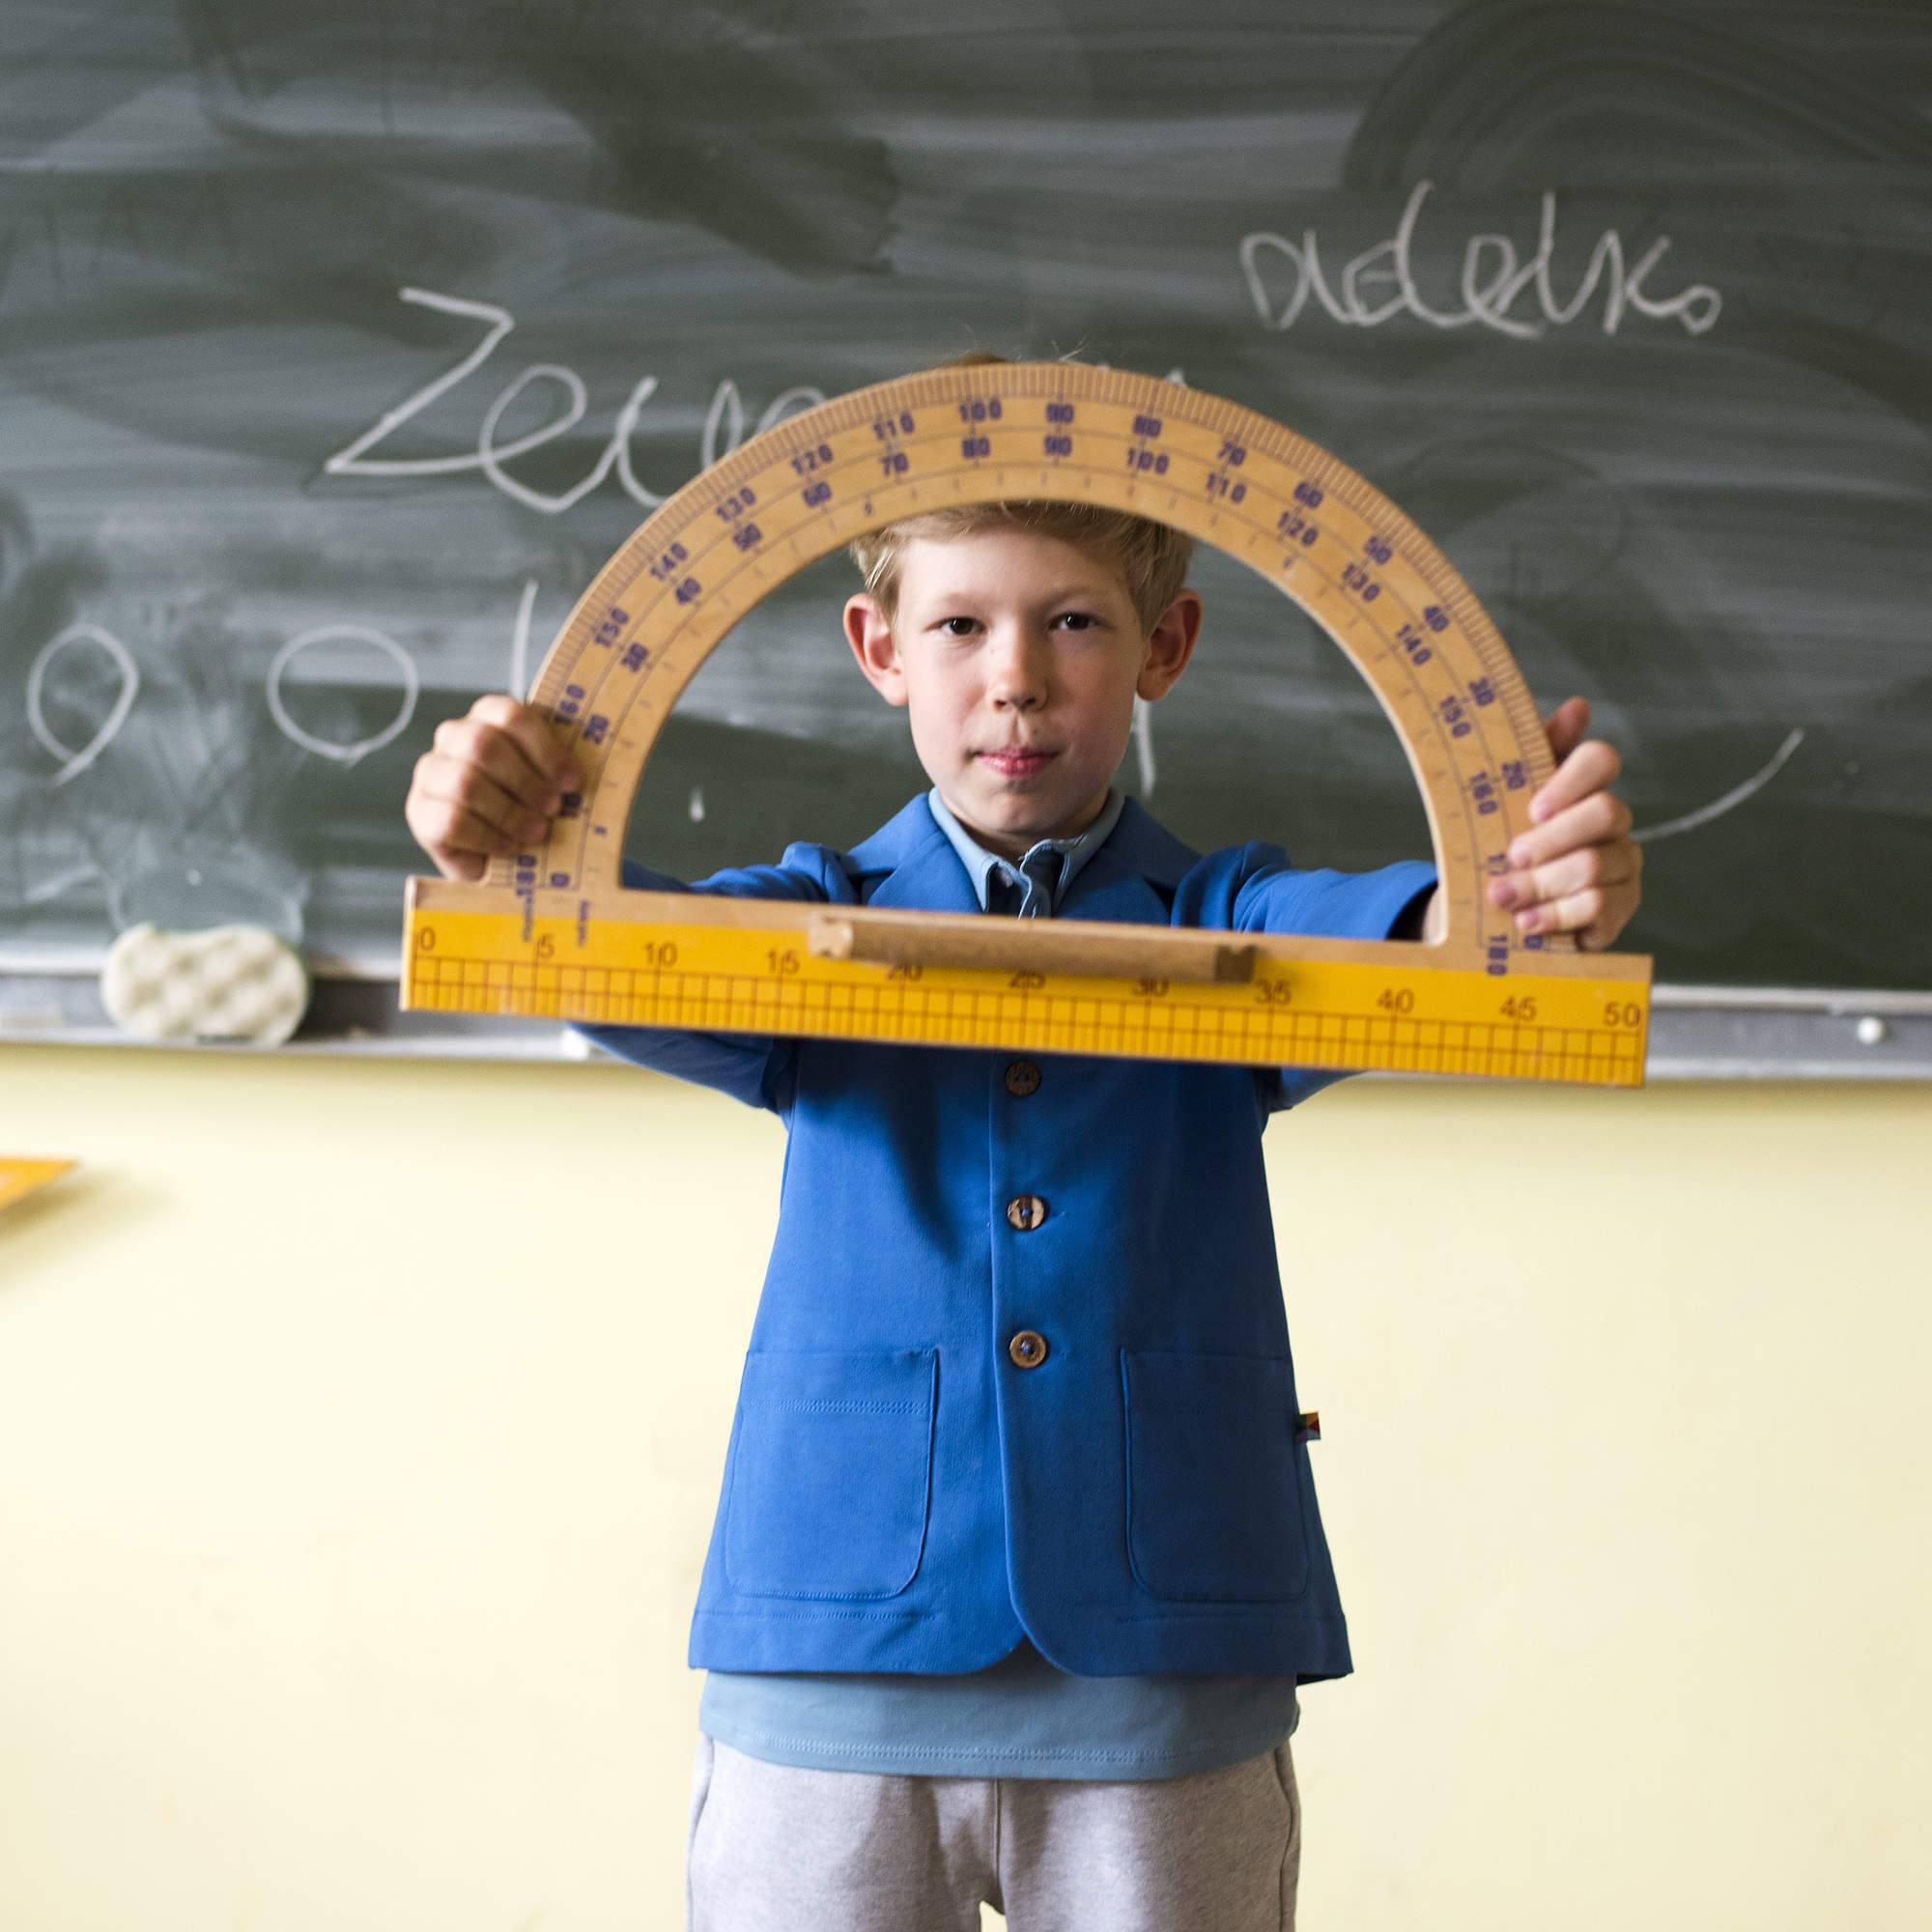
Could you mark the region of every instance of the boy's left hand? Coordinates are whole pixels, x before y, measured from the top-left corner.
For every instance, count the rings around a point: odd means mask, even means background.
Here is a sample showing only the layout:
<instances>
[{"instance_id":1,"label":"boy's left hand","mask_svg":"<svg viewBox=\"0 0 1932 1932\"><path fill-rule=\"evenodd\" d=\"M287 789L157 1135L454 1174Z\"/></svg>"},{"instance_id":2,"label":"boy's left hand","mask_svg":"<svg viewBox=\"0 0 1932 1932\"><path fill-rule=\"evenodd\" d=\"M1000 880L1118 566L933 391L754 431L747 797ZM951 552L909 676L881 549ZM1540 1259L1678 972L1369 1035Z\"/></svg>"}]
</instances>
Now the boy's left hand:
<instances>
[{"instance_id":1,"label":"boy's left hand","mask_svg":"<svg viewBox=\"0 0 1932 1932\"><path fill-rule=\"evenodd\" d=\"M1579 951L1608 948L1638 908L1643 852L1630 838L1634 817L1628 805L1605 789L1621 772L1620 754L1605 741L1584 739L1590 717L1589 701L1579 696L1563 701L1544 724L1558 763L1554 774L1532 797L1528 806L1534 828L1519 837L1508 849L1514 869L1489 882L1489 903L1516 910L1516 926L1521 932L1574 931Z\"/></svg>"}]
</instances>

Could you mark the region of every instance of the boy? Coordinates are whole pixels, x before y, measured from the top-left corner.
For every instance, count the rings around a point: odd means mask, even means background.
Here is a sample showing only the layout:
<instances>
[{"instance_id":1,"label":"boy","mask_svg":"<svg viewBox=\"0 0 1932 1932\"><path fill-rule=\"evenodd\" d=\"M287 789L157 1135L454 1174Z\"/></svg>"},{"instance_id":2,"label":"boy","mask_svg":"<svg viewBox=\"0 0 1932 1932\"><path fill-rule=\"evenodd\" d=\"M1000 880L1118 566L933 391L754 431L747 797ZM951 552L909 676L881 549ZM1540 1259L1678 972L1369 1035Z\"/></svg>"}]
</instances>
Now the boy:
<instances>
[{"instance_id":1,"label":"boy","mask_svg":"<svg viewBox=\"0 0 1932 1932\"><path fill-rule=\"evenodd\" d=\"M822 1922L866 1932L976 1932L983 1899L1018 1932L1286 1932L1293 1923L1301 1823L1290 1749L1298 1683L1348 1674L1351 1662L1299 1417L1260 1144L1267 1119L1345 1075L1329 1072L584 1026L602 1047L778 1111L789 1130L778 1233L745 1366L688 1661L707 1669L688 1841L688 1932L755 1932ZM1433 867L1405 861L1363 875L1295 870L1278 847L1253 843L1197 856L1112 785L1139 697L1157 702L1185 670L1202 623L1184 534L1091 506L1018 504L945 511L869 534L852 547L867 584L844 608L845 636L864 675L909 722L931 788L850 852L795 842L775 867L729 867L692 887L626 862L634 888L1369 938L1437 936ZM1608 946L1636 908L1638 860L1610 746L1582 741L1588 706L1573 698L1548 722L1558 763L1506 880L1520 925ZM445 876L478 877L488 855L536 838L575 776L541 716L496 694L443 726L416 771L405 815Z\"/></svg>"}]
</instances>

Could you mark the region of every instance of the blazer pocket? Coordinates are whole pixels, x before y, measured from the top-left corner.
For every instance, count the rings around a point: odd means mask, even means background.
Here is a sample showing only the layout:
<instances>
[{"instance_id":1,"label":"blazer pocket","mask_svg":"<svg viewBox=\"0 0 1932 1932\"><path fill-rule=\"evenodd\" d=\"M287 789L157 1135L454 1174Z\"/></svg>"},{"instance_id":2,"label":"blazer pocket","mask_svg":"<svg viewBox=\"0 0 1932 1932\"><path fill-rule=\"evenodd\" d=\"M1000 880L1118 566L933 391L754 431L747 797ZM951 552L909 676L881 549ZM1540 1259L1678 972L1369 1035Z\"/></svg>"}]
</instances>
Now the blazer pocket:
<instances>
[{"instance_id":1,"label":"blazer pocket","mask_svg":"<svg viewBox=\"0 0 1932 1932\"><path fill-rule=\"evenodd\" d=\"M895 1595L911 1584L922 1560L928 1518L934 1426L937 1350L893 1351L754 1350L746 1354L727 1488L724 1564L733 1587L747 1592L787 1597L879 1598Z\"/></svg>"},{"instance_id":2,"label":"blazer pocket","mask_svg":"<svg viewBox=\"0 0 1932 1932\"><path fill-rule=\"evenodd\" d=\"M1293 1600L1307 1591L1310 1568L1295 1430L1291 1363L1287 1359L1122 1350L1125 1420L1128 1541L1133 1573L1152 1596L1173 1601L1268 1602Z\"/></svg>"}]
</instances>

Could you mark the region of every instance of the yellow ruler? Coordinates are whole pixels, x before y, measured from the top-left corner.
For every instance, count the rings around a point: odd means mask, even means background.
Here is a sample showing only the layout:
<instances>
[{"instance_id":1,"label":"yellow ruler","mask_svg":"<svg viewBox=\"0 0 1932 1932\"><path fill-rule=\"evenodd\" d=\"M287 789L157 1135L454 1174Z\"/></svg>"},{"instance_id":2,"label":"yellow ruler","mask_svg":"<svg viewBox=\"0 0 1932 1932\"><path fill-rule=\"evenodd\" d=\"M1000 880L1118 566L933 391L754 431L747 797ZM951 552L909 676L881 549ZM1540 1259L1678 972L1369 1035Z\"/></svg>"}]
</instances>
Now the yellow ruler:
<instances>
[{"instance_id":1,"label":"yellow ruler","mask_svg":"<svg viewBox=\"0 0 1932 1932\"><path fill-rule=\"evenodd\" d=\"M541 848L496 859L476 883L409 880L402 1006L566 1020L1159 1058L1430 1071L1622 1085L1641 1084L1651 996L1647 956L1577 951L1568 935L1522 935L1484 893L1554 763L1533 701L1498 633L1451 564L1395 506L1324 450L1236 404L1146 376L1052 361L939 369L841 396L758 436L689 483L641 525L586 589L554 639L530 692L587 779ZM1289 938L1082 921L1031 922L624 890L619 877L624 826L650 750L680 693L737 620L785 579L872 527L937 506L1023 497L1104 504L1172 525L1247 563L1303 608L1348 655L1384 705L1420 788L1434 842L1446 931L1437 944Z\"/></svg>"}]
</instances>

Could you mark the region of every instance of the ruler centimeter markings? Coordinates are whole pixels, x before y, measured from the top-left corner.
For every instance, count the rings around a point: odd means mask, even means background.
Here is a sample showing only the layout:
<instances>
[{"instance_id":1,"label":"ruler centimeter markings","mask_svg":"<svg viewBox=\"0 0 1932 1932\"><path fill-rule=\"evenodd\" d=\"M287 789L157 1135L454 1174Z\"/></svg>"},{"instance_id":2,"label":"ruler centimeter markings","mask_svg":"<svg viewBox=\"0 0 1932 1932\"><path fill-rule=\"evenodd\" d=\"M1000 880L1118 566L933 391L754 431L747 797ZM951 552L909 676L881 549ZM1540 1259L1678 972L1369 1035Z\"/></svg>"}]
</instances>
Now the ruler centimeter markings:
<instances>
[{"instance_id":1,"label":"ruler centimeter markings","mask_svg":"<svg viewBox=\"0 0 1932 1932\"><path fill-rule=\"evenodd\" d=\"M408 892L402 1006L569 1020L1225 1062L1419 1070L1623 1085L1642 1084L1652 961L1642 955L1579 952L1569 935L1521 935L1484 894L1554 764L1531 696L1504 642L1466 582L1404 514L1330 453L1241 406L1145 375L1054 362L943 368L849 393L780 423L706 469L645 520L584 590L556 635L529 692L574 754L586 781L540 848L494 860L476 884L412 877ZM789 577L866 531L943 500L963 503L1005 497L1096 503L1158 518L1243 561L1299 605L1351 659L1392 722L1422 794L1435 853L1446 932L1435 946L1202 931L1082 921L1035 923L624 889L622 837L647 756L679 695L737 619Z\"/></svg>"}]
</instances>

